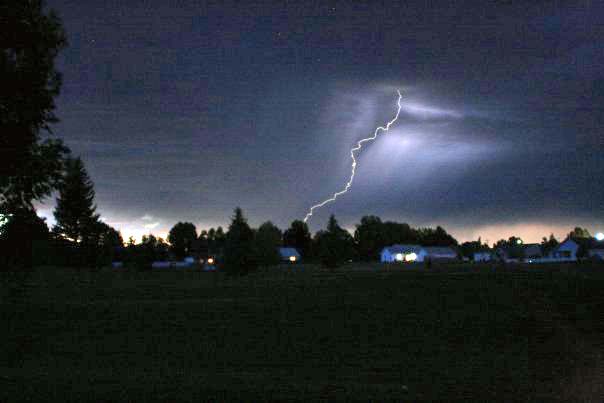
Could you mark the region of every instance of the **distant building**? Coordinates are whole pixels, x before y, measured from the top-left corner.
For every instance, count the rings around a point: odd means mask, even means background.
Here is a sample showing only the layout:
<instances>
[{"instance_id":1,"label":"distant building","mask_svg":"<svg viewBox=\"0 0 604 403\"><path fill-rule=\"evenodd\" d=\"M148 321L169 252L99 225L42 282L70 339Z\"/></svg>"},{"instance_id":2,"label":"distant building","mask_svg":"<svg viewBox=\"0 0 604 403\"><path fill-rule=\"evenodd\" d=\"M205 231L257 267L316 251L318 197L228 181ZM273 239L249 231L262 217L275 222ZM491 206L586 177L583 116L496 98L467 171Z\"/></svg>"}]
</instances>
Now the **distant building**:
<instances>
[{"instance_id":1,"label":"distant building","mask_svg":"<svg viewBox=\"0 0 604 403\"><path fill-rule=\"evenodd\" d=\"M396 244L391 246L383 248L381 252L381 262L387 263L398 262L411 262L416 261L421 249L421 245L405 244Z\"/></svg>"},{"instance_id":2,"label":"distant building","mask_svg":"<svg viewBox=\"0 0 604 403\"><path fill-rule=\"evenodd\" d=\"M409 244L396 244L382 249L380 256L380 260L385 263L400 262L423 262L429 260L433 261L444 260L453 260L457 259L457 252L453 249L449 247L424 247L419 245Z\"/></svg>"},{"instance_id":3,"label":"distant building","mask_svg":"<svg viewBox=\"0 0 604 403\"><path fill-rule=\"evenodd\" d=\"M588 257L597 260L604 260L604 248L602 249L590 249L588 252Z\"/></svg>"},{"instance_id":4,"label":"distant building","mask_svg":"<svg viewBox=\"0 0 604 403\"><path fill-rule=\"evenodd\" d=\"M555 261L559 262L572 261L576 261L580 246L576 241L570 238L568 238L561 243L554 249L549 257Z\"/></svg>"},{"instance_id":5,"label":"distant building","mask_svg":"<svg viewBox=\"0 0 604 403\"><path fill-rule=\"evenodd\" d=\"M604 260L604 241L599 241L594 238L567 238L555 248L551 251L549 255L536 259L532 259L531 263L568 262L574 262L583 258Z\"/></svg>"},{"instance_id":6,"label":"distant building","mask_svg":"<svg viewBox=\"0 0 604 403\"><path fill-rule=\"evenodd\" d=\"M473 253L473 260L476 262L487 262L492 260L493 256L491 252L489 251L482 251L478 252Z\"/></svg>"},{"instance_id":7,"label":"distant building","mask_svg":"<svg viewBox=\"0 0 604 403\"><path fill-rule=\"evenodd\" d=\"M450 247L422 247L418 256L417 261L421 262L426 260L437 261L445 261L456 260L458 255L456 251Z\"/></svg>"},{"instance_id":8,"label":"distant building","mask_svg":"<svg viewBox=\"0 0 604 403\"><path fill-rule=\"evenodd\" d=\"M525 262L527 260L538 259L543 257L542 249L540 244L523 244L522 247Z\"/></svg>"},{"instance_id":9,"label":"distant building","mask_svg":"<svg viewBox=\"0 0 604 403\"><path fill-rule=\"evenodd\" d=\"M279 250L280 257L282 261L290 262L293 263L298 262L301 260L301 256L297 249L292 247L280 247Z\"/></svg>"}]
</instances>

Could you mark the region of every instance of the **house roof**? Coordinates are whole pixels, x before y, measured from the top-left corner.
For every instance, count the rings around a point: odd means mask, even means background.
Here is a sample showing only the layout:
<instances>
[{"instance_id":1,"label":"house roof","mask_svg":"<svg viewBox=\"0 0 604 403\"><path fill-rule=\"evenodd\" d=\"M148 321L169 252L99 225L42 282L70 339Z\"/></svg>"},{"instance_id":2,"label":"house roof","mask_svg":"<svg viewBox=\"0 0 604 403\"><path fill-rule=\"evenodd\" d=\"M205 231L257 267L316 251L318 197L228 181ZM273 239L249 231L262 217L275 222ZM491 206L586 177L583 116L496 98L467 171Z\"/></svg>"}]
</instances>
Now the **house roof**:
<instances>
[{"instance_id":1,"label":"house roof","mask_svg":"<svg viewBox=\"0 0 604 403\"><path fill-rule=\"evenodd\" d=\"M541 245L539 244L523 244L523 249L525 257L533 257L542 256L542 252Z\"/></svg>"},{"instance_id":2,"label":"house roof","mask_svg":"<svg viewBox=\"0 0 604 403\"><path fill-rule=\"evenodd\" d=\"M300 255L296 248L290 247L279 247L279 252L282 258L288 258L292 256L298 257L299 259Z\"/></svg>"},{"instance_id":3,"label":"house roof","mask_svg":"<svg viewBox=\"0 0 604 403\"><path fill-rule=\"evenodd\" d=\"M449 247L421 247L430 255L457 255L457 252L453 249Z\"/></svg>"},{"instance_id":4,"label":"house roof","mask_svg":"<svg viewBox=\"0 0 604 403\"><path fill-rule=\"evenodd\" d=\"M599 249L604 249L604 241L599 241L594 238L566 238L560 245L568 241L572 241L581 247L585 248L586 250Z\"/></svg>"},{"instance_id":5,"label":"house roof","mask_svg":"<svg viewBox=\"0 0 604 403\"><path fill-rule=\"evenodd\" d=\"M422 248L420 245L406 244L396 244L391 246L383 248L383 251L386 251L391 254L396 254L400 253L404 254L415 253L419 253Z\"/></svg>"}]
</instances>

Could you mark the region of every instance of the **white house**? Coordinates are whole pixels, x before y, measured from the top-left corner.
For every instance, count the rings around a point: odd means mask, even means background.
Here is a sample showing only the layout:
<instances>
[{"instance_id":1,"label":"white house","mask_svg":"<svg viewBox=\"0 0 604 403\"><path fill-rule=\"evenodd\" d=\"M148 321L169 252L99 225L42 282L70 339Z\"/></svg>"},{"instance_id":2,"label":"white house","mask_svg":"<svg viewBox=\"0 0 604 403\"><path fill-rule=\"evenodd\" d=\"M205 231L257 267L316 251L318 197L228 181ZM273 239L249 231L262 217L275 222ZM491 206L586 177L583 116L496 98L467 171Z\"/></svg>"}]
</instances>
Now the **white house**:
<instances>
[{"instance_id":1,"label":"white house","mask_svg":"<svg viewBox=\"0 0 604 403\"><path fill-rule=\"evenodd\" d=\"M551 254L550 258L557 262L573 261L577 261L577 253L579 250L580 245L571 238L567 238L567 239L558 245Z\"/></svg>"},{"instance_id":2,"label":"white house","mask_svg":"<svg viewBox=\"0 0 604 403\"><path fill-rule=\"evenodd\" d=\"M449 247L422 247L418 256L417 261L421 262L427 260L453 260L457 259L457 252L453 249Z\"/></svg>"},{"instance_id":3,"label":"white house","mask_svg":"<svg viewBox=\"0 0 604 403\"><path fill-rule=\"evenodd\" d=\"M404 245L400 244L396 244L391 246L383 248L381 252L381 256L380 260L385 263L400 262L411 262L416 261L420 252L422 248L420 245L414 245L410 244Z\"/></svg>"},{"instance_id":4,"label":"white house","mask_svg":"<svg viewBox=\"0 0 604 403\"><path fill-rule=\"evenodd\" d=\"M423 247L419 245L407 244L398 244L386 247L381 251L381 262L389 263L396 262L423 262L426 260L449 260L456 259L457 255L456 251L449 247Z\"/></svg>"},{"instance_id":5,"label":"white house","mask_svg":"<svg viewBox=\"0 0 604 403\"><path fill-rule=\"evenodd\" d=\"M594 258L600 260L604 260L604 249L591 249L588 251L588 255L590 258Z\"/></svg>"},{"instance_id":6,"label":"white house","mask_svg":"<svg viewBox=\"0 0 604 403\"><path fill-rule=\"evenodd\" d=\"M482 251L480 252L475 252L473 255L473 260L476 262L487 262L492 260L492 253L488 251Z\"/></svg>"},{"instance_id":7,"label":"white house","mask_svg":"<svg viewBox=\"0 0 604 403\"><path fill-rule=\"evenodd\" d=\"M293 263L300 261L301 257L300 253L298 252L296 248L288 247L280 247L279 249L279 253L282 261L287 261Z\"/></svg>"}]
</instances>

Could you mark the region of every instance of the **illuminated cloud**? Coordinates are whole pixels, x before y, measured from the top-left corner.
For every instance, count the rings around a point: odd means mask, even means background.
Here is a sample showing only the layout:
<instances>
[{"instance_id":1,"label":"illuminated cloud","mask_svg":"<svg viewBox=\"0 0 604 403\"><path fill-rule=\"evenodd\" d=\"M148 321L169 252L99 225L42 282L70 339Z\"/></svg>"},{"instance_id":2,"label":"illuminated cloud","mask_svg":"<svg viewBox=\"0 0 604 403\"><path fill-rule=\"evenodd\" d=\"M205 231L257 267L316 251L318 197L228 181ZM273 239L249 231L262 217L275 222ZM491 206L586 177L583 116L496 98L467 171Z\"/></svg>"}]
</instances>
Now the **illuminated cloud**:
<instances>
[{"instance_id":1,"label":"illuminated cloud","mask_svg":"<svg viewBox=\"0 0 604 403\"><path fill-rule=\"evenodd\" d=\"M408 101L403 103L403 109L406 113L423 119L440 118L453 118L458 119L463 117L462 113L452 110L443 109L433 106L429 106L418 103L412 101Z\"/></svg>"}]
</instances>

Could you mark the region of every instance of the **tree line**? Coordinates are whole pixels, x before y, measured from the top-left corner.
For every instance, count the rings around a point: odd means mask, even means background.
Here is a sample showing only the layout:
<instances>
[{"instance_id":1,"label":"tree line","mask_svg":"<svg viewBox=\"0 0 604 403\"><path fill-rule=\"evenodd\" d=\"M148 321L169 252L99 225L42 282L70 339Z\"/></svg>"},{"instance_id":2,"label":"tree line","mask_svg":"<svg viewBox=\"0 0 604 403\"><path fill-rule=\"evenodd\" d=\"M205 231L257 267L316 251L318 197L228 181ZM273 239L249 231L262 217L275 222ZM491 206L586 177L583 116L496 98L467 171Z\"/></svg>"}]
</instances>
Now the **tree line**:
<instances>
[{"instance_id":1,"label":"tree line","mask_svg":"<svg viewBox=\"0 0 604 403\"><path fill-rule=\"evenodd\" d=\"M192 223L176 223L166 241L149 234L137 245L130 239L125 247L119 232L99 219L94 202L94 188L81 159L71 155L69 148L59 139L53 136L51 125L59 120L54 113L56 97L60 90L62 76L55 68L55 58L68 42L60 20L52 10L45 12L42 0L0 2L0 22L3 27L0 56L0 241L0 264L4 267L21 267L45 264L83 266L98 266L108 264L116 258L134 266L144 267L151 261L170 257L181 258L193 251L200 256L216 256L228 271L244 272L260 265L276 264L279 259L277 246L295 247L306 261L314 261L333 267L349 260L376 261L383 247L399 243L409 243L427 246L457 246L457 241L442 228L412 228L409 224L382 220L375 216L364 216L352 235L342 228L332 214L325 228L312 236L304 221L296 220L283 232L269 221L255 229L250 227L241 209L237 208L226 231L221 228L204 230L198 234ZM36 213L33 203L45 200L53 191L59 191L54 215L56 224L51 230ZM479 240L459 245L461 256L471 256L473 252L489 248ZM519 252L515 236L494 245ZM552 250L559 242L552 236L541 243L544 250ZM585 235L585 230L576 228L576 235Z\"/></svg>"},{"instance_id":2,"label":"tree line","mask_svg":"<svg viewBox=\"0 0 604 403\"><path fill-rule=\"evenodd\" d=\"M52 10L46 12L42 0L1 2L0 17L6 35L0 43L0 162L0 265L22 267L46 264L77 266L103 266L116 259L137 267L147 267L150 261L171 258L179 259L193 252L200 256L214 256L229 272L243 272L258 266L278 263L280 257L277 248L281 246L296 247L306 261L318 261L331 267L352 259L371 260L376 258L382 246L399 242L420 242L426 244L442 244L457 243L442 229L414 229L406 224L383 222L376 217L364 217L353 235L341 227L332 215L325 229L312 236L305 222L296 220L283 232L269 221L251 229L241 209L237 208L227 229L220 228L204 230L198 234L193 223L178 222L171 230L167 241L147 234L138 245L131 239L124 245L121 233L100 220L94 200L94 188L81 159L72 155L68 147L51 133L51 125L59 120L54 114L56 97L60 90L62 77L55 67L55 58L68 42L60 20ZM50 229L36 213L34 203L44 200L55 191L59 192L54 213L57 224Z\"/></svg>"},{"instance_id":3,"label":"tree line","mask_svg":"<svg viewBox=\"0 0 604 403\"><path fill-rule=\"evenodd\" d=\"M378 261L381 248L397 243L410 243L439 246L457 246L457 241L442 228L413 228L408 224L388 221L384 222L377 216L364 216L352 235L341 227L333 214L329 219L326 227L312 236L306 223L295 219L284 232L268 220L257 228L251 228L241 208L236 208L226 231L221 227L204 230L198 233L195 225L189 222L179 222L172 227L166 240L146 234L137 245L131 237L125 245L121 235L118 231L100 220L94 200L95 196L94 187L81 158L65 158L61 182L57 185L58 195L53 213L56 223L51 230L47 227L45 221L37 216L34 209L23 209L22 215L13 215L0 228L0 243L7 252L2 257L5 264L29 266L45 264L73 266L104 266L118 259L128 266L141 268L150 267L152 261L172 259L179 260L187 256L194 256L206 260L211 257L228 272L243 273L258 267L279 264L281 257L277 248L282 246L297 248L305 261L321 263L326 266L334 267L351 260Z\"/></svg>"}]
</instances>

